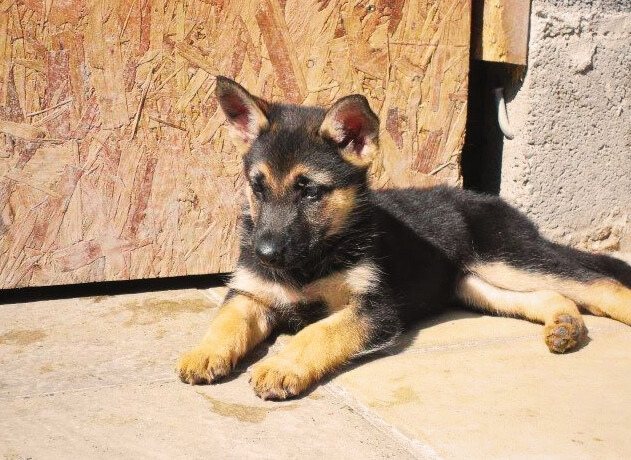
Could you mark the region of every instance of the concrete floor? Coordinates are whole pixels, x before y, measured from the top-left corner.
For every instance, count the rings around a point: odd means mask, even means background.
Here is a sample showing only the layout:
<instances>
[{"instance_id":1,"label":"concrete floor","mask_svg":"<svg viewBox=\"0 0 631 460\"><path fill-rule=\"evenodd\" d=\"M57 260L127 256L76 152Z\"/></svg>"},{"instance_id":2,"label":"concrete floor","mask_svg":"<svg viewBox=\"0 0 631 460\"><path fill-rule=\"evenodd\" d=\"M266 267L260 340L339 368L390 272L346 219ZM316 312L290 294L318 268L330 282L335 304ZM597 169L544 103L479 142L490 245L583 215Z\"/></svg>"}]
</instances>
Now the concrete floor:
<instances>
[{"instance_id":1,"label":"concrete floor","mask_svg":"<svg viewBox=\"0 0 631 460\"><path fill-rule=\"evenodd\" d=\"M631 327L604 318L586 317L591 341L579 351L562 356L549 354L542 338L542 327L515 319L490 317L461 311L452 312L424 324L406 338L407 347L402 351L357 363L300 399L279 403L256 399L247 382L247 362L226 382L210 386L186 386L177 380L173 370L179 354L201 338L226 289L193 289L0 305L0 456L5 459L74 458L462 458L631 458ZM274 345L261 347L254 357L273 352L287 339L281 336Z\"/></svg>"}]
</instances>

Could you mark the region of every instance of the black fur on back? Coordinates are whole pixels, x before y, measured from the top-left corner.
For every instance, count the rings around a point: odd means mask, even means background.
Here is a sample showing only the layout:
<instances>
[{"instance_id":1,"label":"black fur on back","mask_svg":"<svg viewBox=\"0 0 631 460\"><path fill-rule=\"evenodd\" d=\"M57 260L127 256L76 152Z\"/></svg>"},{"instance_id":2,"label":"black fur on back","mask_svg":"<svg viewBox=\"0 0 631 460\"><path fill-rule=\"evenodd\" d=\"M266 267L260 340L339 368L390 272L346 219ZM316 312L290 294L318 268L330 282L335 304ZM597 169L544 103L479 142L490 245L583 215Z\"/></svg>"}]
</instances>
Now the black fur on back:
<instances>
[{"instance_id":1,"label":"black fur on back","mask_svg":"<svg viewBox=\"0 0 631 460\"><path fill-rule=\"evenodd\" d=\"M453 302L455 285L471 264L482 262L504 262L516 267L536 272L551 274L587 282L608 276L617 280L626 286L631 287L631 267L624 262L608 256L591 254L553 243L544 239L530 220L500 198L444 186L427 189L402 189L378 191L366 191L367 196L347 232L338 236L325 250L315 255L313 264L307 271L287 273L287 279L301 286L341 268L350 266L362 259L370 259L376 262L383 274L383 292L388 292L389 304L396 307L401 324L409 324L429 314L442 311ZM241 261L251 267L256 268L256 261L245 244Z\"/></svg>"},{"instance_id":2,"label":"black fur on back","mask_svg":"<svg viewBox=\"0 0 631 460\"><path fill-rule=\"evenodd\" d=\"M244 158L244 172L251 190L255 190L252 175L262 163L282 182L299 165L326 175L331 183L321 188L325 197L339 191L352 189L343 224L332 233L323 223L329 217L322 206L299 197L293 184L270 198L257 195L259 204L268 214L288 215L287 221L254 215L251 203L243 215L239 265L264 280L299 289L317 280L368 261L379 273L378 285L362 301L361 307L375 322L373 342L377 343L397 334L401 328L428 314L442 311L454 301L457 283L475 264L501 262L522 270L585 282L610 277L631 288L631 266L605 255L594 255L550 242L542 237L534 224L523 214L499 198L445 186L423 189L371 190L367 176L368 167L360 162L366 146L377 145L378 122L363 96L350 96L339 101L330 109L268 103L251 95L234 82L222 78L218 83L220 102L230 121L251 142ZM254 251L263 226L281 236L289 254L282 264L261 263L261 254ZM252 126L246 123L248 113L259 114L259 131L251 134ZM343 131L335 136L328 132L348 121L348 135ZM336 116L351 117L327 124L332 112ZM320 218L312 216L319 209Z\"/></svg>"}]
</instances>

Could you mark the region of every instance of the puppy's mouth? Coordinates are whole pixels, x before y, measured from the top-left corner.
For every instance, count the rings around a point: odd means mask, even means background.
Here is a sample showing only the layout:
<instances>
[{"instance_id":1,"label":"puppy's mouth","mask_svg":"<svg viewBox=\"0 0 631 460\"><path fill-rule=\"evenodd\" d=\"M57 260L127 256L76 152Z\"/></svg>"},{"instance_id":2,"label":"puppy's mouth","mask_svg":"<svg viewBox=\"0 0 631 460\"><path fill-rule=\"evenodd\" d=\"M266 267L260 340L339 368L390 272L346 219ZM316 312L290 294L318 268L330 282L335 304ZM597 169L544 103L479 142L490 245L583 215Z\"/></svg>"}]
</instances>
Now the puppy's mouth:
<instances>
[{"instance_id":1,"label":"puppy's mouth","mask_svg":"<svg viewBox=\"0 0 631 460\"><path fill-rule=\"evenodd\" d=\"M272 261L266 260L261 258L257 258L257 262L266 268L272 270L276 270L281 271L286 269L286 265L284 262Z\"/></svg>"}]
</instances>

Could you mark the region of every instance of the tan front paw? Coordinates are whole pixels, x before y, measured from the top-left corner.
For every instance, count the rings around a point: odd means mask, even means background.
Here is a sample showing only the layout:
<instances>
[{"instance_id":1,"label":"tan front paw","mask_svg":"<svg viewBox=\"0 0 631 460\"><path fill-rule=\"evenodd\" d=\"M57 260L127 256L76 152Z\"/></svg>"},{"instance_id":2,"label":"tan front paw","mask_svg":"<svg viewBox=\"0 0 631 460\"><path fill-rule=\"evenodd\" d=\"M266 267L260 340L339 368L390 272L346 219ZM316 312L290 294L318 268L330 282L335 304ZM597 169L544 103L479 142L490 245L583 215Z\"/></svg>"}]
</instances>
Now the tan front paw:
<instances>
[{"instance_id":1,"label":"tan front paw","mask_svg":"<svg viewBox=\"0 0 631 460\"><path fill-rule=\"evenodd\" d=\"M256 394L261 398L265 400L283 400L297 395L305 391L315 380L305 368L294 362L277 357L271 357L264 360L252 367L251 374L250 383Z\"/></svg>"},{"instance_id":2,"label":"tan front paw","mask_svg":"<svg viewBox=\"0 0 631 460\"><path fill-rule=\"evenodd\" d=\"M216 380L229 374L233 368L230 359L219 355L206 348L197 348L183 355L178 364L177 369L180 378L183 382L195 385L215 382Z\"/></svg>"}]
</instances>

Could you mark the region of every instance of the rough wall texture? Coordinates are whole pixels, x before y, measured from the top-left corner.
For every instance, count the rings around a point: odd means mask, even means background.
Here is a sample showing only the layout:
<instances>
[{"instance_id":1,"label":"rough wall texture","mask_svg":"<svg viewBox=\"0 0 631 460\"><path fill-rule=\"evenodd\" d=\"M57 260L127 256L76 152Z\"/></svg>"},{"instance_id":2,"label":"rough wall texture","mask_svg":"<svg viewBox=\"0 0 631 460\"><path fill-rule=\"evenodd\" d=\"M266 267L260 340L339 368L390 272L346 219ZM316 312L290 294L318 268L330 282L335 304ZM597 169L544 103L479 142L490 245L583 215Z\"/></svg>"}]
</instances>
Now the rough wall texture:
<instances>
[{"instance_id":1,"label":"rough wall texture","mask_svg":"<svg viewBox=\"0 0 631 460\"><path fill-rule=\"evenodd\" d=\"M608 1L534 0L532 4L528 71L522 86L508 106L510 121L517 133L515 139L504 141L501 194L529 214L550 238L580 247L598 249L631 249L631 4L628 0Z\"/></svg>"}]
</instances>

